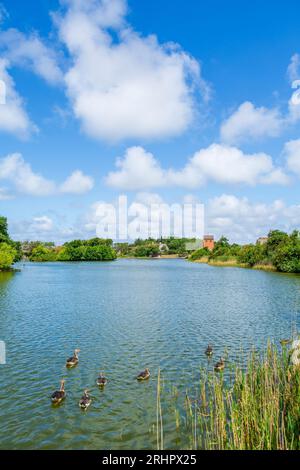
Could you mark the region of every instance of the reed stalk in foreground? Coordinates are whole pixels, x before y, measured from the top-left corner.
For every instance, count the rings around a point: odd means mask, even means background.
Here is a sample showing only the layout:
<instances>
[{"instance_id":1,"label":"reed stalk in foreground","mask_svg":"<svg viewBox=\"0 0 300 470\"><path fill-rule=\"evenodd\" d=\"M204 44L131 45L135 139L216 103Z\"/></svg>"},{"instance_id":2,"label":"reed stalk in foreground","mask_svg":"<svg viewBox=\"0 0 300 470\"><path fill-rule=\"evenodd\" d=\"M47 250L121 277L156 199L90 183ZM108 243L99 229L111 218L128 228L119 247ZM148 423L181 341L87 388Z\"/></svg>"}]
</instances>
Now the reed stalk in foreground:
<instances>
[{"instance_id":1,"label":"reed stalk in foreground","mask_svg":"<svg viewBox=\"0 0 300 470\"><path fill-rule=\"evenodd\" d=\"M161 404L161 377L160 368L158 372L157 393L157 448L158 450L162 450L164 449L163 430L162 409Z\"/></svg>"},{"instance_id":2,"label":"reed stalk in foreground","mask_svg":"<svg viewBox=\"0 0 300 470\"><path fill-rule=\"evenodd\" d=\"M289 355L285 348L280 353L274 345L269 345L263 356L253 353L249 357L247 367L243 370L237 366L232 368L231 378L222 373L201 373L200 388L193 400L186 396L185 416L180 415L184 428L184 436L188 438L190 449L270 450L275 449L279 450L300 449L300 370L289 365ZM158 432L162 430L162 409L161 404L160 377L159 373L158 414ZM178 411L174 427L178 428ZM162 434L159 443L162 449Z\"/></svg>"}]
</instances>

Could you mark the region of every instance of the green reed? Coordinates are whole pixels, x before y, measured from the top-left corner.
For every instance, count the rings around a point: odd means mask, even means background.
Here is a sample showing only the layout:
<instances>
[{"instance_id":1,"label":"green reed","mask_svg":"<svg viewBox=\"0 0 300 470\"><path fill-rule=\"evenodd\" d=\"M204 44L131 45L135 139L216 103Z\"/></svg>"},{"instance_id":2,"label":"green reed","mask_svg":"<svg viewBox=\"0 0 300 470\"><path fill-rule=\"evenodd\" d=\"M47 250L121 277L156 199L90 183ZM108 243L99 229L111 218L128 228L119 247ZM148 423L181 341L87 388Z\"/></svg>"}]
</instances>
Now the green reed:
<instances>
[{"instance_id":1,"label":"green reed","mask_svg":"<svg viewBox=\"0 0 300 470\"><path fill-rule=\"evenodd\" d=\"M253 352L249 355L246 368L236 365L228 366L224 373L200 371L200 385L191 397L187 391L185 398L184 407L179 410L179 394L173 391L175 416L174 428L180 431L190 449L198 449L267 450L276 449L281 450L300 449L300 370L293 368L289 365L289 352L284 346L280 352L274 345L269 344L263 355ZM162 396L160 384L162 378L159 373L158 387L157 418L157 438L158 449L163 449L163 421L161 401L167 402L168 398Z\"/></svg>"}]
</instances>

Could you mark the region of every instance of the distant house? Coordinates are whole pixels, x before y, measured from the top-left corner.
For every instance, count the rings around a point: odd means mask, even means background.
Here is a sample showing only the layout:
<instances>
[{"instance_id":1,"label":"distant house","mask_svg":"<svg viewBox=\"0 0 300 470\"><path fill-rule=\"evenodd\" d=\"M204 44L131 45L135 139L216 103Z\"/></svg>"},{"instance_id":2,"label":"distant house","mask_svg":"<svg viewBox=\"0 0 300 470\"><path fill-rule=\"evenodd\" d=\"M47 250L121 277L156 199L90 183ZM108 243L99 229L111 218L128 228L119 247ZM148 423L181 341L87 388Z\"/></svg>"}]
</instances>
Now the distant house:
<instances>
[{"instance_id":1,"label":"distant house","mask_svg":"<svg viewBox=\"0 0 300 470\"><path fill-rule=\"evenodd\" d=\"M258 238L257 243L257 244L261 245L265 245L268 241L268 237L266 235L265 237L262 237Z\"/></svg>"},{"instance_id":2,"label":"distant house","mask_svg":"<svg viewBox=\"0 0 300 470\"><path fill-rule=\"evenodd\" d=\"M206 248L211 251L213 250L215 245L214 236L212 235L205 235L203 241L203 248Z\"/></svg>"}]
</instances>

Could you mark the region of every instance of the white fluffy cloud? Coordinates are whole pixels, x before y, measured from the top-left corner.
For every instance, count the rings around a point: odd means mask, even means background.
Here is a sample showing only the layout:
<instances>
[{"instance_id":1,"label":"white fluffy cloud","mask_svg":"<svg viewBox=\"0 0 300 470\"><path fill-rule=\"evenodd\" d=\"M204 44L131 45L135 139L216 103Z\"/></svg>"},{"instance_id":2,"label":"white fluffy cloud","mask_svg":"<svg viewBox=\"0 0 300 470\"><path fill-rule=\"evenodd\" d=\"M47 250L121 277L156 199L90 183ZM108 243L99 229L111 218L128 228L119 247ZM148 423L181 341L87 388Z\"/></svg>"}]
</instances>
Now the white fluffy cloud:
<instances>
[{"instance_id":1,"label":"white fluffy cloud","mask_svg":"<svg viewBox=\"0 0 300 470\"><path fill-rule=\"evenodd\" d=\"M164 170L152 154L147 152L141 147L134 147L127 149L124 158L117 160L117 170L108 174L105 182L110 186L118 189L129 190L139 190L167 186L176 186L194 189L199 187L209 181L225 184L245 184L249 185L262 184L288 184L288 178L282 169L274 167L271 157L263 153L248 155L237 148L224 145L214 144L196 153L181 170L170 169Z\"/></svg>"},{"instance_id":2,"label":"white fluffy cloud","mask_svg":"<svg viewBox=\"0 0 300 470\"><path fill-rule=\"evenodd\" d=\"M258 237L265 235L272 229L280 229L289 232L300 226L300 205L287 205L281 200L275 200L269 203L251 201L245 197L239 198L231 194L223 194L208 200L204 203L205 211L205 232L214 234L215 238L217 239L224 235L228 237L231 242L247 243L255 243ZM167 204L157 193L138 193L135 197L128 205L128 223L138 214L141 230L138 237L145 238L149 236L148 228L149 216L149 211L151 204ZM98 224L101 222L104 212L106 215L106 222L118 227L118 222L112 214L110 216L107 208L109 204L103 201L100 201L93 204L86 216L82 225L88 236L95 236ZM184 203L201 203L195 196L186 195L181 202ZM153 228L161 235L162 226L158 224L157 228L154 224ZM195 218L195 210L192 217ZM162 209L157 208L158 212Z\"/></svg>"},{"instance_id":3,"label":"white fluffy cloud","mask_svg":"<svg viewBox=\"0 0 300 470\"><path fill-rule=\"evenodd\" d=\"M27 138L32 133L37 131L36 126L31 121L25 109L24 104L22 99L16 91L14 81L7 71L8 63L6 60L0 58L0 80L2 84L1 91L2 89L1 95L3 99L0 104L0 131L2 131L17 135L22 138Z\"/></svg>"},{"instance_id":4,"label":"white fluffy cloud","mask_svg":"<svg viewBox=\"0 0 300 470\"><path fill-rule=\"evenodd\" d=\"M82 194L92 189L93 185L93 179L90 177L85 175L77 169L59 188L54 182L47 179L32 170L30 164L25 161L21 154L11 154L0 160L0 180L10 181L18 192L34 196L49 196L60 192L72 194Z\"/></svg>"},{"instance_id":5,"label":"white fluffy cloud","mask_svg":"<svg viewBox=\"0 0 300 470\"><path fill-rule=\"evenodd\" d=\"M300 177L300 139L296 139L298 140L293 140L286 143L284 149L284 155L286 159L288 168L294 173Z\"/></svg>"},{"instance_id":6,"label":"white fluffy cloud","mask_svg":"<svg viewBox=\"0 0 300 470\"><path fill-rule=\"evenodd\" d=\"M90 176L84 175L82 171L76 170L71 174L61 186L60 189L63 193L81 194L85 193L93 189L94 185L94 180Z\"/></svg>"},{"instance_id":7,"label":"white fluffy cloud","mask_svg":"<svg viewBox=\"0 0 300 470\"><path fill-rule=\"evenodd\" d=\"M295 53L291 58L290 64L289 64L288 68L287 73L289 80L291 83L296 80L299 79L300 79L300 55L297 53Z\"/></svg>"},{"instance_id":8,"label":"white fluffy cloud","mask_svg":"<svg viewBox=\"0 0 300 470\"><path fill-rule=\"evenodd\" d=\"M161 168L159 163L151 153L147 152L141 147L132 147L127 149L123 159L118 159L116 163L117 171L109 173L106 179L106 183L110 186L118 189L129 190L141 190L150 188L163 186L166 182L165 172Z\"/></svg>"},{"instance_id":9,"label":"white fluffy cloud","mask_svg":"<svg viewBox=\"0 0 300 470\"><path fill-rule=\"evenodd\" d=\"M247 101L240 105L238 109L221 125L221 137L223 141L230 144L234 143L238 143L242 141L249 141L252 139L259 139L265 137L275 137L279 135L284 124L284 121L278 109L268 109L264 107L255 107L252 103Z\"/></svg>"},{"instance_id":10,"label":"white fluffy cloud","mask_svg":"<svg viewBox=\"0 0 300 470\"><path fill-rule=\"evenodd\" d=\"M31 225L31 229L36 232L38 233L43 232L49 232L53 229L54 223L53 225L53 221L50 217L46 216L40 216L42 217L37 217L33 218L33 221Z\"/></svg>"},{"instance_id":11,"label":"white fluffy cloud","mask_svg":"<svg viewBox=\"0 0 300 470\"><path fill-rule=\"evenodd\" d=\"M199 63L175 44L160 44L155 36L143 37L131 29L125 22L125 16L127 12L126 0L68 1L62 2L67 7L64 15L56 17L60 38L67 47L72 59L72 65L65 76L65 82L75 115L81 121L83 130L90 136L101 139L114 140L130 138L156 138L180 134L188 127L194 117L194 91L199 88L206 97L209 89L202 79ZM110 34L111 29L116 32L116 37Z\"/></svg>"},{"instance_id":12,"label":"white fluffy cloud","mask_svg":"<svg viewBox=\"0 0 300 470\"><path fill-rule=\"evenodd\" d=\"M54 84L61 82L63 78L62 73L57 63L57 58L54 50L46 46L42 41L37 34L26 35L15 29L8 29L10 30L0 32L0 48L5 58L11 66L18 65L32 70L43 78L49 83Z\"/></svg>"},{"instance_id":13,"label":"white fluffy cloud","mask_svg":"<svg viewBox=\"0 0 300 470\"><path fill-rule=\"evenodd\" d=\"M0 160L0 179L9 181L13 183L18 192L38 196L45 196L55 192L55 184L52 182L47 180L39 174L33 172L30 165L26 163L21 154L12 154Z\"/></svg>"},{"instance_id":14,"label":"white fluffy cloud","mask_svg":"<svg viewBox=\"0 0 300 470\"><path fill-rule=\"evenodd\" d=\"M261 183L267 184L271 183L286 184L287 178L283 171L274 167L271 157L264 153L258 153L249 155L244 153L239 148L218 144L212 144L211 146L196 153L182 170L178 172L169 172L169 180L177 185L186 187L195 188L208 181L213 181L223 184L242 184L253 185Z\"/></svg>"},{"instance_id":15,"label":"white fluffy cloud","mask_svg":"<svg viewBox=\"0 0 300 470\"><path fill-rule=\"evenodd\" d=\"M266 235L272 229L281 229L290 232L299 226L300 222L300 205L293 205L287 206L282 200L276 200L269 204L257 202L252 202L245 198L239 198L234 195L224 194L210 200L207 205L206 210L207 217L206 224L208 231L215 234L217 238L223 234L229 237L233 241L245 243L246 242L254 242L259 236Z\"/></svg>"},{"instance_id":16,"label":"white fluffy cloud","mask_svg":"<svg viewBox=\"0 0 300 470\"><path fill-rule=\"evenodd\" d=\"M10 29L6 31L0 31L0 79L2 84L0 102L0 131L10 133L24 139L28 138L30 135L38 131L37 126L32 123L25 108L23 100L16 90L15 84L10 74L10 68L14 66L20 66L31 70L51 84L56 84L63 81L63 76L57 64L56 55L53 49L46 47L37 34L32 34L27 36L15 29Z\"/></svg>"}]
</instances>

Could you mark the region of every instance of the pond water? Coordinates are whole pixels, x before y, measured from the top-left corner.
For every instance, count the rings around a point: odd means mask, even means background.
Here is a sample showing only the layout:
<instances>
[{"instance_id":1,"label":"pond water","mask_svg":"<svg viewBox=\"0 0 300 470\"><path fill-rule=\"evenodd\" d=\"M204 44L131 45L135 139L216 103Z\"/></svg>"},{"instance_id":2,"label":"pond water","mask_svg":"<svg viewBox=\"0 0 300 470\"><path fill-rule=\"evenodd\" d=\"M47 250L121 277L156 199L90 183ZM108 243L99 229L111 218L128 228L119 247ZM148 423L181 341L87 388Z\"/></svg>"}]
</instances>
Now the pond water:
<instances>
[{"instance_id":1,"label":"pond water","mask_svg":"<svg viewBox=\"0 0 300 470\"><path fill-rule=\"evenodd\" d=\"M264 348L269 338L277 343L280 339L290 337L292 329L299 328L300 294L300 276L287 275L235 268L220 268L178 260L119 260L111 263L65 263L25 264L18 273L0 273L0 339L6 343L6 365L0 365L1 390L0 399L0 449L156 449L156 394L158 369L161 371L164 388L171 391L176 386L184 400L185 390L198 386L200 366L213 371L214 362L225 353L233 363L254 348ZM189 447L183 436L176 433L174 409L166 405L164 412L165 448ZM61 378L66 378L67 398L60 407L52 407L50 400L51 393L58 388ZM94 401L87 412L82 412L77 404L85 387L89 389ZM79 365L71 370L66 370L65 363L76 347L81 349ZM109 381L103 392L96 387L96 379L100 371L104 371ZM134 376L147 367L152 371L150 381L138 383ZM208 361L204 353L208 342L214 346L214 358Z\"/></svg>"}]
</instances>

